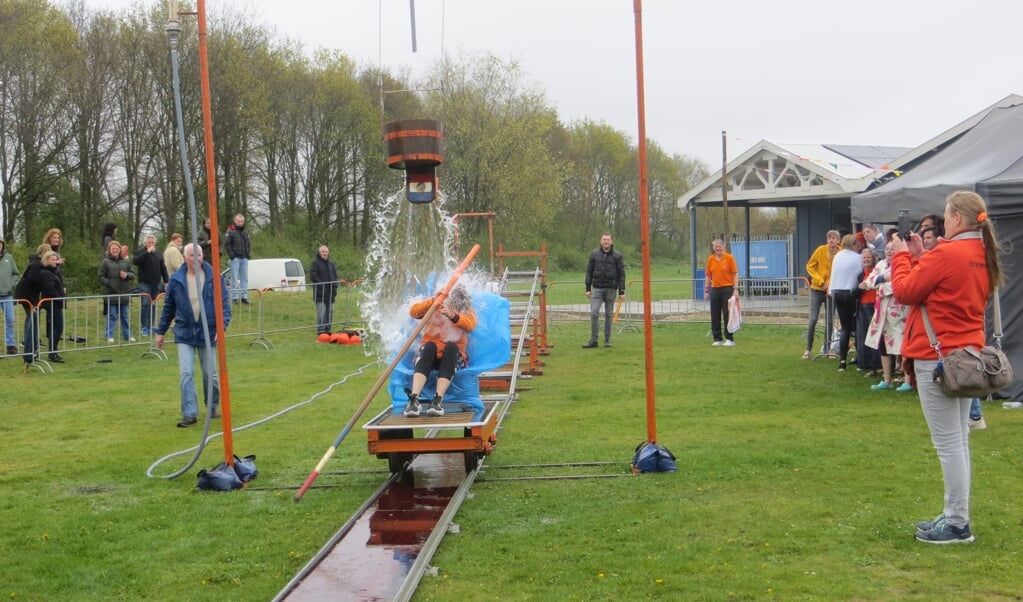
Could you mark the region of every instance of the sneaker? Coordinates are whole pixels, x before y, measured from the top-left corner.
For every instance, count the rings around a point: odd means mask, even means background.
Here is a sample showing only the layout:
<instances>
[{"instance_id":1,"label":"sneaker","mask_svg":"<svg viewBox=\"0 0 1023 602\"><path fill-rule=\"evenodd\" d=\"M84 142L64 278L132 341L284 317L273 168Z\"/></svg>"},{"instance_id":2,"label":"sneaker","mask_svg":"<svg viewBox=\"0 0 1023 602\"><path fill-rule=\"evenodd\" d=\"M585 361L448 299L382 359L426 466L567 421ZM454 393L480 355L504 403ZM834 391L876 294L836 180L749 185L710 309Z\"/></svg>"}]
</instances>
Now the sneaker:
<instances>
[{"instance_id":1,"label":"sneaker","mask_svg":"<svg viewBox=\"0 0 1023 602\"><path fill-rule=\"evenodd\" d=\"M736 345L735 344L734 340L728 340L724 341L723 346L729 347L733 347Z\"/></svg>"},{"instance_id":2,"label":"sneaker","mask_svg":"<svg viewBox=\"0 0 1023 602\"><path fill-rule=\"evenodd\" d=\"M143 328L141 331L141 336L149 336L150 334L150 330L147 328Z\"/></svg>"},{"instance_id":3,"label":"sneaker","mask_svg":"<svg viewBox=\"0 0 1023 602\"><path fill-rule=\"evenodd\" d=\"M847 365L845 361L840 361L838 369L838 372L844 372L846 371L846 367Z\"/></svg>"},{"instance_id":4,"label":"sneaker","mask_svg":"<svg viewBox=\"0 0 1023 602\"><path fill-rule=\"evenodd\" d=\"M135 343L136 341L137 340L133 337L128 337L128 342L131 343Z\"/></svg>"},{"instance_id":5,"label":"sneaker","mask_svg":"<svg viewBox=\"0 0 1023 602\"><path fill-rule=\"evenodd\" d=\"M242 300L241 298L241 304L248 305L250 305L250 303L248 299L247 298L243 298Z\"/></svg>"},{"instance_id":6,"label":"sneaker","mask_svg":"<svg viewBox=\"0 0 1023 602\"><path fill-rule=\"evenodd\" d=\"M116 342L115 341L113 338L107 338L106 341L108 344L112 344Z\"/></svg>"},{"instance_id":7,"label":"sneaker","mask_svg":"<svg viewBox=\"0 0 1023 602\"><path fill-rule=\"evenodd\" d=\"M906 382L904 382L896 388L896 392L908 392L914 390L913 386Z\"/></svg>"},{"instance_id":8,"label":"sneaker","mask_svg":"<svg viewBox=\"0 0 1023 602\"><path fill-rule=\"evenodd\" d=\"M944 521L944 514L941 514L931 520L923 521L916 523L916 529L919 531L929 531L937 524Z\"/></svg>"},{"instance_id":9,"label":"sneaker","mask_svg":"<svg viewBox=\"0 0 1023 602\"><path fill-rule=\"evenodd\" d=\"M604 347L607 348L611 348L612 346L612 345L609 340L604 343Z\"/></svg>"},{"instance_id":10,"label":"sneaker","mask_svg":"<svg viewBox=\"0 0 1023 602\"><path fill-rule=\"evenodd\" d=\"M581 346L585 349L591 348L595 348L599 347L597 341L591 341Z\"/></svg>"},{"instance_id":11,"label":"sneaker","mask_svg":"<svg viewBox=\"0 0 1023 602\"><path fill-rule=\"evenodd\" d=\"M431 401L426 413L430 416L444 416L443 400L441 396L437 395Z\"/></svg>"},{"instance_id":12,"label":"sneaker","mask_svg":"<svg viewBox=\"0 0 1023 602\"><path fill-rule=\"evenodd\" d=\"M715 340L712 344L712 346L720 346L724 345L723 341Z\"/></svg>"},{"instance_id":13,"label":"sneaker","mask_svg":"<svg viewBox=\"0 0 1023 602\"><path fill-rule=\"evenodd\" d=\"M983 417L976 420L970 419L968 421L968 426L970 431L977 430L983 430L987 428L986 423Z\"/></svg>"},{"instance_id":14,"label":"sneaker","mask_svg":"<svg viewBox=\"0 0 1023 602\"><path fill-rule=\"evenodd\" d=\"M183 417L183 419L177 423L177 427L184 428L197 424L197 417Z\"/></svg>"},{"instance_id":15,"label":"sneaker","mask_svg":"<svg viewBox=\"0 0 1023 602\"><path fill-rule=\"evenodd\" d=\"M216 408L215 407L211 414L211 418L216 419L221 417L221 415L218 409Z\"/></svg>"},{"instance_id":16,"label":"sneaker","mask_svg":"<svg viewBox=\"0 0 1023 602\"><path fill-rule=\"evenodd\" d=\"M16 346L8 345L6 347L6 354L9 355L18 355L18 349Z\"/></svg>"},{"instance_id":17,"label":"sneaker","mask_svg":"<svg viewBox=\"0 0 1023 602\"><path fill-rule=\"evenodd\" d=\"M883 380L877 384L871 386L871 390L876 390L874 391L883 390L891 390L895 388L892 384L887 383L887 382Z\"/></svg>"},{"instance_id":18,"label":"sneaker","mask_svg":"<svg viewBox=\"0 0 1023 602\"><path fill-rule=\"evenodd\" d=\"M410 394L404 410L404 416L409 417L418 417L420 414L420 409L421 407L417 395Z\"/></svg>"},{"instance_id":19,"label":"sneaker","mask_svg":"<svg viewBox=\"0 0 1023 602\"><path fill-rule=\"evenodd\" d=\"M975 538L969 526L957 527L948 524L943 517L936 521L931 529L923 531L917 531L915 535L916 539L921 542L941 545L950 544L969 543L973 542Z\"/></svg>"},{"instance_id":20,"label":"sneaker","mask_svg":"<svg viewBox=\"0 0 1023 602\"><path fill-rule=\"evenodd\" d=\"M65 363L65 360L59 354L53 353L54 354L49 354L48 359L52 362L61 364Z\"/></svg>"}]
</instances>

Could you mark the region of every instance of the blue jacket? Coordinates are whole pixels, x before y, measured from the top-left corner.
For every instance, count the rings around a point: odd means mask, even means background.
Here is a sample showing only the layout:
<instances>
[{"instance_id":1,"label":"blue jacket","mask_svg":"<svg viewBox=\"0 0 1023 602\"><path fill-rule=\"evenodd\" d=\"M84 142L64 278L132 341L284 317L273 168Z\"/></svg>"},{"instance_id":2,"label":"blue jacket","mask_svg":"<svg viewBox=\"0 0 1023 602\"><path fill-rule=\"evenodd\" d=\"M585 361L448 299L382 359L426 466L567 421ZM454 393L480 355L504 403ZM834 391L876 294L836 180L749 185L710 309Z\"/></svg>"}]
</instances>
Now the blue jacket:
<instances>
[{"instance_id":1,"label":"blue jacket","mask_svg":"<svg viewBox=\"0 0 1023 602\"><path fill-rule=\"evenodd\" d=\"M154 332L163 336L174 319L174 343L201 347L206 346L201 321L194 315L188 295L188 277L187 265L183 265L171 277L166 290L163 309L158 326ZM216 344L216 318L214 302L214 287L212 266L202 261L199 265L205 274L205 283L201 294L212 344ZM221 278L221 300L223 308L224 330L228 328L231 318L231 310L227 287Z\"/></svg>"}]
</instances>

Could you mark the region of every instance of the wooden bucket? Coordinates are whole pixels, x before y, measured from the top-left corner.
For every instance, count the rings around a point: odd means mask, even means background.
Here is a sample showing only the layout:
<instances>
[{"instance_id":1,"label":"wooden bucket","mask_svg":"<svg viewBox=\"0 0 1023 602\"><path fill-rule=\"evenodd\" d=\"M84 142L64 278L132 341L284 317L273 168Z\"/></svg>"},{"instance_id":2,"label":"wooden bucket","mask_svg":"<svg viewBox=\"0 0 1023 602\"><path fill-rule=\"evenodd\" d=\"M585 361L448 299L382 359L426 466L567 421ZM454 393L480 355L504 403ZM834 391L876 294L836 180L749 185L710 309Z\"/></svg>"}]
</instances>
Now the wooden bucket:
<instances>
[{"instance_id":1,"label":"wooden bucket","mask_svg":"<svg viewBox=\"0 0 1023 602\"><path fill-rule=\"evenodd\" d=\"M384 138L387 154L386 164L393 169L416 170L437 166L443 163L445 142L442 123L432 120L405 120L388 123L384 127Z\"/></svg>"}]
</instances>

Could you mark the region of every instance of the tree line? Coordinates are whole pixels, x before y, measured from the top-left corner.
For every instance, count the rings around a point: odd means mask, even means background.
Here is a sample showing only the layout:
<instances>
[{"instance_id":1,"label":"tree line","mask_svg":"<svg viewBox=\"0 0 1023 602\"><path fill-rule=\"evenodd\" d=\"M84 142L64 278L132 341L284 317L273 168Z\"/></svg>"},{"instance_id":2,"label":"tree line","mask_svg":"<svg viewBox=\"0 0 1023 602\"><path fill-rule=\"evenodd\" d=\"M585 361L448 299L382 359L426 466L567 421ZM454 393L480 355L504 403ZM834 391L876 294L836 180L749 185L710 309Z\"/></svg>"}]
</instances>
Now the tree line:
<instances>
[{"instance_id":1,"label":"tree line","mask_svg":"<svg viewBox=\"0 0 1023 602\"><path fill-rule=\"evenodd\" d=\"M448 150L439 174L447 213L496 212L495 241L514 249L533 249L546 240L556 260L571 267L609 229L619 244L639 249L639 211L636 140L603 122L585 119L564 124L542 89L526 78L518 64L486 55L444 56L420 82L375 66L359 66L338 49L305 53L295 41L281 40L228 5L209 18L208 48L216 174L206 174L196 24L192 18L183 17L179 50L182 105L200 223L205 217L207 183L215 176L220 224L225 227L238 212L267 240L296 239L308 253L320 242L362 250L372 234L374 213L386 197L402 189L403 173L385 166L381 125L399 119L428 118L443 122ZM154 233L163 240L172 232L190 233L192 225L178 146L165 7L135 8L118 13L88 10L78 0L59 7L45 0L0 0L0 195L3 236L33 249L46 229L60 226L69 240L98 250L102 223L114 220L128 244L137 245L145 234ZM677 198L707 175L708 167L691 157L668 153L650 139L648 161L651 253L676 258L688 254L689 218L676 208ZM460 241L487 243L487 224L479 219L461 222Z\"/></svg>"}]
</instances>

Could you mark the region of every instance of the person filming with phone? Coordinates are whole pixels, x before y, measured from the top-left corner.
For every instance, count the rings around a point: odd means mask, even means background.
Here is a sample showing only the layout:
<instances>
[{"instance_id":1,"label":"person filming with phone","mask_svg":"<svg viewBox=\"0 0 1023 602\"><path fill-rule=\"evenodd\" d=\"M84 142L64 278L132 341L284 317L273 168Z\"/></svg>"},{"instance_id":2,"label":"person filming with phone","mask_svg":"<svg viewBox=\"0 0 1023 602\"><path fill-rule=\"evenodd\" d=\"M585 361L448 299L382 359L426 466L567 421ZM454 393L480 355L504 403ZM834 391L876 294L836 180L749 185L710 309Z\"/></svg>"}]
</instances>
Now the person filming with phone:
<instances>
[{"instance_id":1,"label":"person filming with phone","mask_svg":"<svg viewBox=\"0 0 1023 602\"><path fill-rule=\"evenodd\" d=\"M945 394L934 376L940 362L924 325L923 306L944 353L970 346L980 348L985 345L985 309L991 296L1004 283L994 225L988 215L985 201L973 191L956 191L947 196L944 214L945 238L925 254L921 236L911 232L905 237L903 228L892 240L892 290L898 302L910 306L902 351L905 357L912 359L920 402L941 467L944 483L944 505L936 519L917 522L916 540L936 544L970 543L975 540L970 521L970 501L971 475L968 422L971 399L951 397Z\"/></svg>"}]
</instances>

